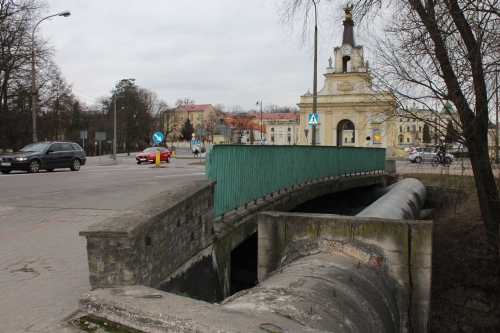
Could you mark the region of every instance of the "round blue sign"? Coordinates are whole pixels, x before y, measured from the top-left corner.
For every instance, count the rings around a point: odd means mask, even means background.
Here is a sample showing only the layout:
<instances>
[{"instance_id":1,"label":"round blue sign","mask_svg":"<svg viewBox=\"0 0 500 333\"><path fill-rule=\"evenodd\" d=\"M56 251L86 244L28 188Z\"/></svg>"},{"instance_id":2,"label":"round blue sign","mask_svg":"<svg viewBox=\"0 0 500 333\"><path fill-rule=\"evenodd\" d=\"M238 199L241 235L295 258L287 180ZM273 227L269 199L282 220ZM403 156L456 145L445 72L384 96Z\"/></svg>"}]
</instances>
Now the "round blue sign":
<instances>
[{"instance_id":1,"label":"round blue sign","mask_svg":"<svg viewBox=\"0 0 500 333\"><path fill-rule=\"evenodd\" d=\"M152 138L155 143L159 143L163 141L164 137L162 133L161 132L157 132L153 134Z\"/></svg>"}]
</instances>

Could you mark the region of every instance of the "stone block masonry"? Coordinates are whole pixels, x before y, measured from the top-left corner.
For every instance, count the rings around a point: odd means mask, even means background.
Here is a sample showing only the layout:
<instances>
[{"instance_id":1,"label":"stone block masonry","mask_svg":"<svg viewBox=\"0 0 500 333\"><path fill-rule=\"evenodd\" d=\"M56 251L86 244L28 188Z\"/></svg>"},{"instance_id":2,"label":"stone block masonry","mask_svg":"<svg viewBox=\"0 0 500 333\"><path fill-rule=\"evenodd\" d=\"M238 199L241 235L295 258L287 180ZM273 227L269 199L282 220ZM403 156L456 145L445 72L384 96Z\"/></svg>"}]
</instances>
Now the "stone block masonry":
<instances>
[{"instance_id":1,"label":"stone block masonry","mask_svg":"<svg viewBox=\"0 0 500 333\"><path fill-rule=\"evenodd\" d=\"M80 232L80 235L87 237L87 248L90 285L95 288L101 288L134 285L142 285L156 288L181 266L213 243L214 234L213 219L214 181L199 180L183 183L127 210L121 212Z\"/></svg>"}]
</instances>

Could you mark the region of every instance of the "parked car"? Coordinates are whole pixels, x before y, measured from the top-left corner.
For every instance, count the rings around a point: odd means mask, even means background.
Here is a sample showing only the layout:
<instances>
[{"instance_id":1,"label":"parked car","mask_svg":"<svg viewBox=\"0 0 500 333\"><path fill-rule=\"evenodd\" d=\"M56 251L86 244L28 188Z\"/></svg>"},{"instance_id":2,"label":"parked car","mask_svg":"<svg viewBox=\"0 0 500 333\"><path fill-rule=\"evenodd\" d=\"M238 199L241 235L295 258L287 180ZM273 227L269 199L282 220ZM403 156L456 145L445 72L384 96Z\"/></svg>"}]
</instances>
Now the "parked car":
<instances>
[{"instance_id":1,"label":"parked car","mask_svg":"<svg viewBox=\"0 0 500 333\"><path fill-rule=\"evenodd\" d=\"M171 151L166 148L162 147L149 147L151 148L147 148L142 152L136 155L136 160L137 164L145 163L147 162L151 163L155 163L156 159L156 152L160 150L160 161L165 161L170 164L171 152Z\"/></svg>"},{"instance_id":2,"label":"parked car","mask_svg":"<svg viewBox=\"0 0 500 333\"><path fill-rule=\"evenodd\" d=\"M82 165L86 164L86 155L82 148L76 143L68 141L47 141L43 142L35 142L30 144L23 148L18 152L2 155L0 157L0 173L7 174L14 170L26 171L30 173L36 173L42 169L50 172L57 168L69 168L73 171L78 171Z\"/></svg>"},{"instance_id":3,"label":"parked car","mask_svg":"<svg viewBox=\"0 0 500 333\"><path fill-rule=\"evenodd\" d=\"M407 156L406 159L413 163L430 162L434 156L437 156L437 152L435 152L435 147L413 147L407 152ZM453 155L452 154L446 153L446 157L450 158L453 163L454 159Z\"/></svg>"},{"instance_id":4,"label":"parked car","mask_svg":"<svg viewBox=\"0 0 500 333\"><path fill-rule=\"evenodd\" d=\"M449 153L451 154L456 158L468 158L469 156L468 148L459 148Z\"/></svg>"}]
</instances>

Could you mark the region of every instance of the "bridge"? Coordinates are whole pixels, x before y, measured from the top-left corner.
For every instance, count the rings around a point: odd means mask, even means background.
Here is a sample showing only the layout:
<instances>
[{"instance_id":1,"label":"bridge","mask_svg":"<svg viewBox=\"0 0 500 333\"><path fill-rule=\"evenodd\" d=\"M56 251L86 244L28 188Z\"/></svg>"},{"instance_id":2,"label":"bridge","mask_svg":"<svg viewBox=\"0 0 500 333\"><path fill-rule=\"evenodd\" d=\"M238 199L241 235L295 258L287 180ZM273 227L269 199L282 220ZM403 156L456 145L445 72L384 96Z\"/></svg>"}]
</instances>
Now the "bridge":
<instances>
[{"instance_id":1,"label":"bridge","mask_svg":"<svg viewBox=\"0 0 500 333\"><path fill-rule=\"evenodd\" d=\"M378 278L383 286L382 296L394 300L379 304L369 297L370 292L355 301L374 307L366 326L376 322L385 327L386 332L412 330L424 332L428 330L428 304L430 300L430 243L431 227L430 223L323 215L286 213L300 204L327 194L362 187L387 186L393 177L385 171L385 149L338 147L216 145L208 148L206 162L206 180L188 182L80 232L87 240L90 283L95 288L105 288L80 296L81 309L91 314L138 329L175 328L182 332L191 332L189 327L199 314L188 318L172 308L172 304L183 304L203 312L208 306L195 300L180 300L175 294L187 294L192 298L212 303L224 300L226 308L238 308L238 301L226 303L240 290L231 281L247 281L248 287L270 281L274 270L283 270L288 249L306 241L338 258L347 256L350 264L362 265ZM313 324L305 331L304 321L285 313L281 317L272 311L259 320L267 319L290 332L324 331ZM157 309L146 314L123 311L117 316L115 305L137 299L161 298ZM253 331L255 311L247 309L240 319L246 323L248 332ZM200 332L237 329L198 322ZM158 320L148 328L130 318L153 316ZM254 262L255 270L236 269L238 258L242 261ZM160 310L163 305L173 317L163 320ZM220 306L209 310L212 315L222 316ZM122 292L113 292L117 286ZM357 288L367 288L358 283ZM137 305L128 305L137 310Z\"/></svg>"}]
</instances>

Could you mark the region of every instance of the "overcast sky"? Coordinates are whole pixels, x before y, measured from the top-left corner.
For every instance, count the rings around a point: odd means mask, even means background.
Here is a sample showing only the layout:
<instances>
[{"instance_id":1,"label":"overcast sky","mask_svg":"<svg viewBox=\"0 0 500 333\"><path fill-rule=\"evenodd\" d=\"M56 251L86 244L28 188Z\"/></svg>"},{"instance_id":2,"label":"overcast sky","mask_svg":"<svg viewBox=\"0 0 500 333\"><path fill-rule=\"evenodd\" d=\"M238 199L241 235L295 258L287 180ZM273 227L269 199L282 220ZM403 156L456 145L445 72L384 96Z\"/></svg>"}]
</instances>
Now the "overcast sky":
<instances>
[{"instance_id":1,"label":"overcast sky","mask_svg":"<svg viewBox=\"0 0 500 333\"><path fill-rule=\"evenodd\" d=\"M118 80L125 78L135 78L137 85L157 92L160 98L173 105L177 98L189 97L199 104L208 103L212 104L221 103L228 107L239 105L245 110L256 108L255 101L263 101L264 105L294 106L308 89L312 91L313 67L312 50L298 47L299 33L287 38L277 24L279 18L273 0L145 0L138 1L119 0L46 0L50 8L47 15L55 14L68 9L72 14L68 17L55 17L40 24L36 32L50 39L57 52L55 59L68 83L73 84L73 92L89 105L98 97L108 94ZM318 56L318 91L323 87L323 77L334 46L340 46L341 34L332 38L323 39ZM343 12L339 12L338 25L342 24Z\"/></svg>"}]
</instances>

